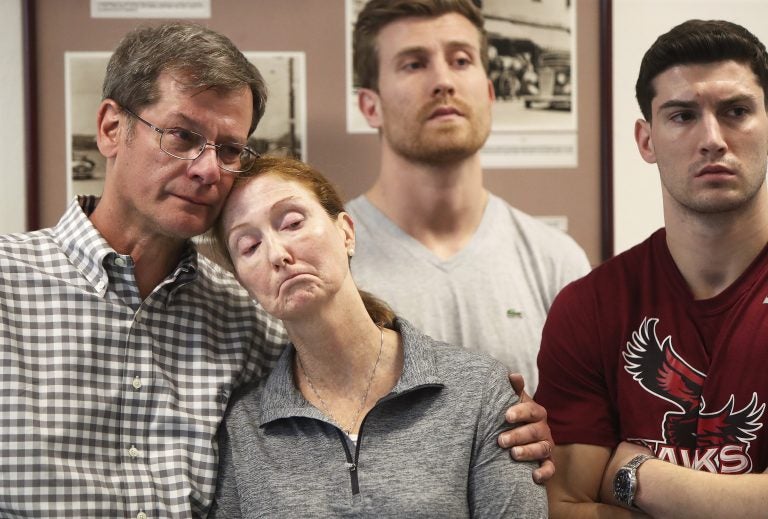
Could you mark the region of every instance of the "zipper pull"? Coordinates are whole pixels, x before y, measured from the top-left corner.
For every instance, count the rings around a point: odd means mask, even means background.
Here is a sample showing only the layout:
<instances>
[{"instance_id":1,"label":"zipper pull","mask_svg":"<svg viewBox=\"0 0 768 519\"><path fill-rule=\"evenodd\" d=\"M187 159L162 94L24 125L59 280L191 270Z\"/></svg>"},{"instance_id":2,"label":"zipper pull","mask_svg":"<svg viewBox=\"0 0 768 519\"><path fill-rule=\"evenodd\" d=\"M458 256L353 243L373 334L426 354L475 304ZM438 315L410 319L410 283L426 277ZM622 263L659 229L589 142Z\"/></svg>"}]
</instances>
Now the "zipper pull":
<instances>
[{"instance_id":1,"label":"zipper pull","mask_svg":"<svg viewBox=\"0 0 768 519\"><path fill-rule=\"evenodd\" d=\"M345 465L350 472L354 472L356 469L356 464L347 462Z\"/></svg>"}]
</instances>

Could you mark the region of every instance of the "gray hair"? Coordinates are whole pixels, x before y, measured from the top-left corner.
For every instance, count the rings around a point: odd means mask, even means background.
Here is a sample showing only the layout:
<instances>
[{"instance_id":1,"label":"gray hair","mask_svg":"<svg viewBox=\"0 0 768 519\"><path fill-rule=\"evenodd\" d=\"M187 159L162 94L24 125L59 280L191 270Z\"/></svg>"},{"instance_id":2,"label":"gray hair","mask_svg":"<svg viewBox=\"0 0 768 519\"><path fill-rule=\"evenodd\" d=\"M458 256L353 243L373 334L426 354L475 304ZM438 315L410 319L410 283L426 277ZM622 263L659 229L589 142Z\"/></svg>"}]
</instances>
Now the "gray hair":
<instances>
[{"instance_id":1,"label":"gray hair","mask_svg":"<svg viewBox=\"0 0 768 519\"><path fill-rule=\"evenodd\" d=\"M142 26L128 33L121 41L108 63L101 98L114 100L121 106L134 111L157 102L159 98L157 79L162 72L169 72L178 75L184 82L184 88L189 90L212 89L225 93L234 91L246 86L250 89L253 99L253 112L249 135L253 132L264 113L267 95L265 82L258 70L226 36L199 25L191 23L172 22L156 26Z\"/></svg>"}]
</instances>

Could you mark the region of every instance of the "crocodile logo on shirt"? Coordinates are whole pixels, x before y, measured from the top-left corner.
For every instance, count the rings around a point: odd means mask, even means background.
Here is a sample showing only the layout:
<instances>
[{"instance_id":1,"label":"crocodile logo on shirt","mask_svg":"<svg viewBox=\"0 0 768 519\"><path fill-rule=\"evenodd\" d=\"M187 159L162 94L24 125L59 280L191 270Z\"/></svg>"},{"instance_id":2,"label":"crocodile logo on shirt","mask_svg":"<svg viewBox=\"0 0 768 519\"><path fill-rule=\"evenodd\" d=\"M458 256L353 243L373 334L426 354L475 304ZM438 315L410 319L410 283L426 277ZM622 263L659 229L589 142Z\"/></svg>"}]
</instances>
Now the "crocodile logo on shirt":
<instances>
[{"instance_id":1,"label":"crocodile logo on shirt","mask_svg":"<svg viewBox=\"0 0 768 519\"><path fill-rule=\"evenodd\" d=\"M763 427L760 420L765 410L766 403L758 404L757 394L753 393L751 401L739 409L735 409L735 397L732 393L727 403L719 410L709 411L701 394L706 374L694 368L675 351L670 335L660 342L656 334L657 318L646 318L627 344L626 349L622 354L625 361L624 369L648 392L674 405L675 409L666 413L662 425L662 440L639 439L631 440L648 445L658 457L677 464L701 470L723 473L741 473L750 471L753 464L748 452L751 441L756 438L754 433Z\"/></svg>"}]
</instances>

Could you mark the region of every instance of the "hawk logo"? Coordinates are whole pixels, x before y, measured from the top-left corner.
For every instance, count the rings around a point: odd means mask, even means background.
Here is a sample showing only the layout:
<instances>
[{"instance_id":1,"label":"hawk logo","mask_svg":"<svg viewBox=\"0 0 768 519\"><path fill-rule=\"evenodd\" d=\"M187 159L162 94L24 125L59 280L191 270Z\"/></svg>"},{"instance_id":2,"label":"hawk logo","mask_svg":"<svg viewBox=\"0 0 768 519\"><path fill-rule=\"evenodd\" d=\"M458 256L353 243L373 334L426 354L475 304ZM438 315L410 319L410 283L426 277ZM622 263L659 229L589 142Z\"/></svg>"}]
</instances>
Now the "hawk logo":
<instances>
[{"instance_id":1,"label":"hawk logo","mask_svg":"<svg viewBox=\"0 0 768 519\"><path fill-rule=\"evenodd\" d=\"M663 440L639 440L651 446L655 445L656 455L678 464L716 472L747 472L753 465L747 453L750 442L756 438L754 433L762 427L760 420L765 410L765 403L758 406L757 394L753 393L751 401L741 409L735 411L735 398L733 394L722 408L716 411L708 411L701 393L706 375L689 365L675 350L669 335L660 343L656 333L657 318L645 318L622 354L626 362L625 369L646 391L674 405L676 409L665 413L662 428Z\"/></svg>"}]
</instances>

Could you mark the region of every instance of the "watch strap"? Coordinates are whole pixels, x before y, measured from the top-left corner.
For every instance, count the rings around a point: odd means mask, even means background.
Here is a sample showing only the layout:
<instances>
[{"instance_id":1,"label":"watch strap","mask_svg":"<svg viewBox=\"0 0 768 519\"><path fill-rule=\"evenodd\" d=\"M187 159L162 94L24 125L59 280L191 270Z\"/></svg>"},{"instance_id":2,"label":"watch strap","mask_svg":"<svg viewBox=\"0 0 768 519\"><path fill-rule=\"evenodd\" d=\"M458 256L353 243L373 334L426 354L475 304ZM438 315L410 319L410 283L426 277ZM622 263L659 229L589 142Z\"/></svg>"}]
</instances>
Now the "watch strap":
<instances>
[{"instance_id":1,"label":"watch strap","mask_svg":"<svg viewBox=\"0 0 768 519\"><path fill-rule=\"evenodd\" d=\"M625 468L636 471L639 466L646 461L650 459L655 459L655 456L648 454L639 454L633 458L626 464L622 467Z\"/></svg>"},{"instance_id":2,"label":"watch strap","mask_svg":"<svg viewBox=\"0 0 768 519\"><path fill-rule=\"evenodd\" d=\"M631 478L634 482L632 491L627 502L622 502L622 504L630 509L639 511L640 509L635 505L634 500L637 490L639 486L636 473L639 467L645 462L651 459L655 459L656 457L650 454L639 454L633 458L619 469L617 472L627 472L631 473Z\"/></svg>"}]
</instances>

